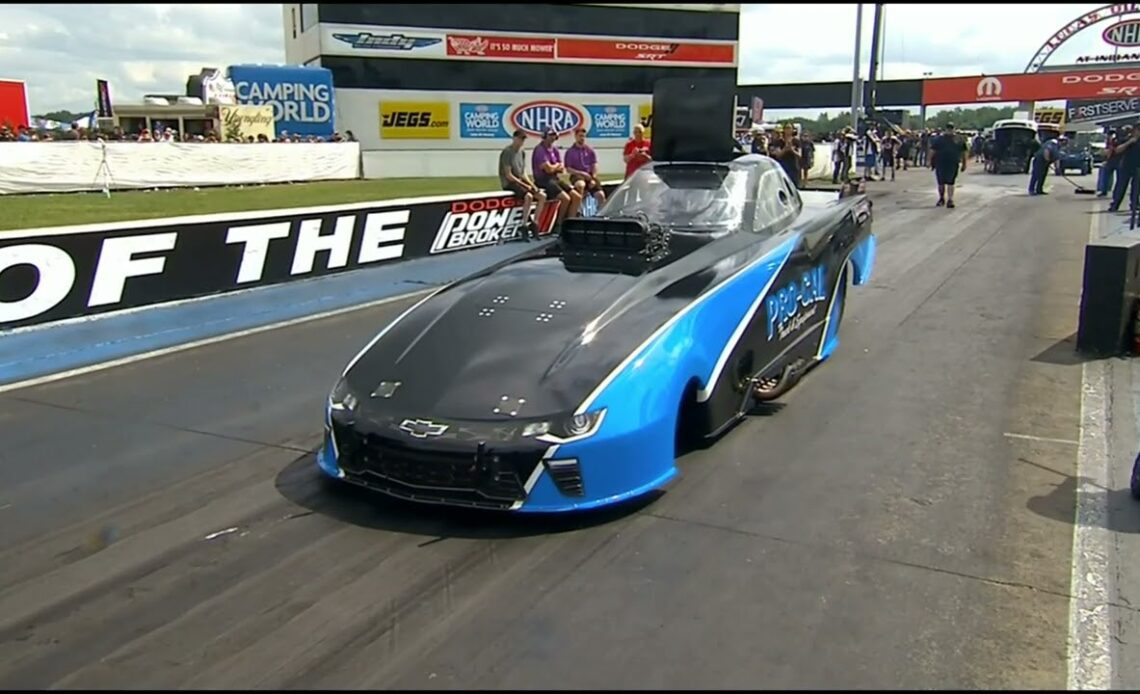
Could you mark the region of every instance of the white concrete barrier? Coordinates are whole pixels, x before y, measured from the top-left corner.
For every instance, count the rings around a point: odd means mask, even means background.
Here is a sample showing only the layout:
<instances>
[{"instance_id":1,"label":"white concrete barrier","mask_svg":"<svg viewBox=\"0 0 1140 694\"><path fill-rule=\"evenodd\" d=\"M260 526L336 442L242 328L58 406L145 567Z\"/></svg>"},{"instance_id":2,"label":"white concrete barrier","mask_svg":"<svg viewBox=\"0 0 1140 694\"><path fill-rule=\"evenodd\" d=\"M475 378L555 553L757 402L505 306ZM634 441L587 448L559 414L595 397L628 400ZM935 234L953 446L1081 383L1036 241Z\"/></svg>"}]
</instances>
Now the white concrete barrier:
<instances>
[{"instance_id":1,"label":"white concrete barrier","mask_svg":"<svg viewBox=\"0 0 1140 694\"><path fill-rule=\"evenodd\" d=\"M260 184L352 179L360 177L360 148L358 143L275 143L253 144L201 143L103 143L86 142L62 142L0 143L0 194L97 191L107 187L113 190L132 189Z\"/></svg>"}]
</instances>

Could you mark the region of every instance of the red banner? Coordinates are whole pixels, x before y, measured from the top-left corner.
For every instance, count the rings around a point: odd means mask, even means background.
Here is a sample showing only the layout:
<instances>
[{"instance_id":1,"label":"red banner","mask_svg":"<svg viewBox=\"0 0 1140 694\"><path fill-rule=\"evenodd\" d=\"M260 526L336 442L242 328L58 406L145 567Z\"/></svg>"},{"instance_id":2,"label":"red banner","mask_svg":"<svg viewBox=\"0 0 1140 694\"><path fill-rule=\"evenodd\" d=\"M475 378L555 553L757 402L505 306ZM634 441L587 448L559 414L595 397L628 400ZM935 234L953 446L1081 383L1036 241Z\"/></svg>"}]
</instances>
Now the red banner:
<instances>
[{"instance_id":1,"label":"red banner","mask_svg":"<svg viewBox=\"0 0 1140 694\"><path fill-rule=\"evenodd\" d=\"M552 60L555 56L555 38L507 37L492 37L477 35L462 35L448 34L446 50L449 56L458 57L477 57L507 59Z\"/></svg>"},{"instance_id":2,"label":"red banner","mask_svg":"<svg viewBox=\"0 0 1140 694\"><path fill-rule=\"evenodd\" d=\"M0 127L7 126L14 129L19 126L29 126L28 104L25 85L23 81L0 80Z\"/></svg>"},{"instance_id":3,"label":"red banner","mask_svg":"<svg viewBox=\"0 0 1140 694\"><path fill-rule=\"evenodd\" d=\"M609 61L688 63L714 64L732 66L735 62L735 46L731 44L708 44L676 42L667 40L645 39L614 40L577 38L559 38L557 42L558 59Z\"/></svg>"},{"instance_id":4,"label":"red banner","mask_svg":"<svg viewBox=\"0 0 1140 694\"><path fill-rule=\"evenodd\" d=\"M924 81L922 104L927 105L940 105L1073 99L1090 99L1140 96L1140 69L1099 68L1057 72L932 79Z\"/></svg>"}]
</instances>

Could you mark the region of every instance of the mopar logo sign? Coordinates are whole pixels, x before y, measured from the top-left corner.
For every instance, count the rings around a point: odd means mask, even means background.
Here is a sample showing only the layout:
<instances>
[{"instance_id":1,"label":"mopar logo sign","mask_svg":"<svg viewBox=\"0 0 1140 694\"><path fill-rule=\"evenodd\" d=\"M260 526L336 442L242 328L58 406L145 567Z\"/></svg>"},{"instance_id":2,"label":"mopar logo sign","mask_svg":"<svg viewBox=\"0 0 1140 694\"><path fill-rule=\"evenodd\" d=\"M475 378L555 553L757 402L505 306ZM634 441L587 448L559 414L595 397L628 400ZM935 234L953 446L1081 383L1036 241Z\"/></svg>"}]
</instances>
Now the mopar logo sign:
<instances>
[{"instance_id":1,"label":"mopar logo sign","mask_svg":"<svg viewBox=\"0 0 1140 694\"><path fill-rule=\"evenodd\" d=\"M818 308L817 304L826 300L826 265L820 264L806 271L797 279L791 281L770 293L765 302L767 317L767 340L786 338L815 316Z\"/></svg>"},{"instance_id":2,"label":"mopar logo sign","mask_svg":"<svg viewBox=\"0 0 1140 694\"><path fill-rule=\"evenodd\" d=\"M585 106L590 118L589 136L595 138L619 138L623 139L629 137L631 130L631 108L627 106L610 105L596 106Z\"/></svg>"},{"instance_id":3,"label":"mopar logo sign","mask_svg":"<svg viewBox=\"0 0 1140 694\"><path fill-rule=\"evenodd\" d=\"M1107 28L1102 34L1102 38L1105 42L1118 47L1133 47L1140 46L1140 20L1133 19L1121 22Z\"/></svg>"},{"instance_id":4,"label":"mopar logo sign","mask_svg":"<svg viewBox=\"0 0 1140 694\"><path fill-rule=\"evenodd\" d=\"M553 130L560 136L570 133L585 123L584 113L578 108L567 103L553 100L543 100L525 103L517 107L510 116L510 130L519 129L531 135L541 137L541 133L548 128Z\"/></svg>"},{"instance_id":5,"label":"mopar logo sign","mask_svg":"<svg viewBox=\"0 0 1140 694\"><path fill-rule=\"evenodd\" d=\"M228 74L234 84L238 103L254 105L268 104L273 106L276 131L278 135L284 133L328 137L334 133L334 116L335 110L332 74L327 68L290 66L286 67L252 65L230 66Z\"/></svg>"},{"instance_id":6,"label":"mopar logo sign","mask_svg":"<svg viewBox=\"0 0 1140 694\"><path fill-rule=\"evenodd\" d=\"M484 104L462 103L459 106L460 130L460 137L465 139L476 138L508 138L509 134L505 127L506 121L506 113L509 108L509 104Z\"/></svg>"},{"instance_id":7,"label":"mopar logo sign","mask_svg":"<svg viewBox=\"0 0 1140 694\"><path fill-rule=\"evenodd\" d=\"M433 46L441 43L442 39L434 38L413 36L409 37L402 34L391 34L383 35L366 32L359 32L354 34L334 33L332 38L348 44L355 49L378 50L406 51Z\"/></svg>"}]
</instances>

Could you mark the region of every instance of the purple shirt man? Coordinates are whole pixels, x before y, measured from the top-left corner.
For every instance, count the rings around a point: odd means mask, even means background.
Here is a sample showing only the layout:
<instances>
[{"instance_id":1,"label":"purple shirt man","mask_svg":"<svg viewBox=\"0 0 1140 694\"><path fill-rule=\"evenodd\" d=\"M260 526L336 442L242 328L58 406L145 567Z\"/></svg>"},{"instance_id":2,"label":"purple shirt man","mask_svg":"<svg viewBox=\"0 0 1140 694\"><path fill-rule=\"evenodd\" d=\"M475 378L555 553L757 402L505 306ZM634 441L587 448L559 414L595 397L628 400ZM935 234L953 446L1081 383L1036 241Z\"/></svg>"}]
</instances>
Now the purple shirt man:
<instances>
[{"instance_id":1,"label":"purple shirt man","mask_svg":"<svg viewBox=\"0 0 1140 694\"><path fill-rule=\"evenodd\" d=\"M562 162L561 154L556 144L556 134L548 130L544 135L544 139L534 148L532 155L532 168L535 181L541 186L553 177L543 169L543 164L558 164Z\"/></svg>"}]
</instances>

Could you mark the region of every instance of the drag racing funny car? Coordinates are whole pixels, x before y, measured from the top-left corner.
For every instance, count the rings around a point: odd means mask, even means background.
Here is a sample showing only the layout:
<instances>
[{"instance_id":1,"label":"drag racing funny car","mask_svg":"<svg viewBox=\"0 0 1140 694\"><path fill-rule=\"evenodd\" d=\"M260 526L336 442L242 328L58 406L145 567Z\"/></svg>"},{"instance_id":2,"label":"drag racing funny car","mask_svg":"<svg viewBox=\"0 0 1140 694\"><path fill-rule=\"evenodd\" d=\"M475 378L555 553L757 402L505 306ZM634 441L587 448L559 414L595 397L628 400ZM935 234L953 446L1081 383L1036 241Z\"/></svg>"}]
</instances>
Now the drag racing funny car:
<instances>
[{"instance_id":1,"label":"drag racing funny car","mask_svg":"<svg viewBox=\"0 0 1140 694\"><path fill-rule=\"evenodd\" d=\"M776 160L760 155L732 155L733 85L666 82L655 88L653 159L616 188L595 217L567 219L559 234L491 268L434 291L388 324L351 360L326 400L324 441L316 462L328 477L412 501L513 511L554 512L602 507L654 491L676 477L679 442L717 438L761 401L777 399L835 351L849 286L867 283L876 257L871 202L864 196L797 190ZM723 135L695 131L690 124L724 122Z\"/></svg>"}]
</instances>

